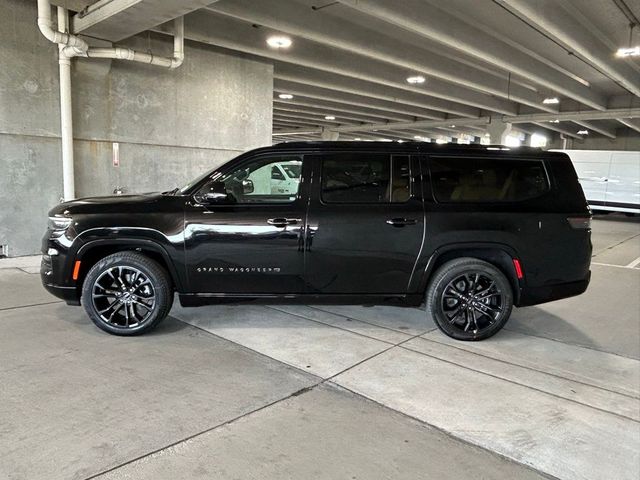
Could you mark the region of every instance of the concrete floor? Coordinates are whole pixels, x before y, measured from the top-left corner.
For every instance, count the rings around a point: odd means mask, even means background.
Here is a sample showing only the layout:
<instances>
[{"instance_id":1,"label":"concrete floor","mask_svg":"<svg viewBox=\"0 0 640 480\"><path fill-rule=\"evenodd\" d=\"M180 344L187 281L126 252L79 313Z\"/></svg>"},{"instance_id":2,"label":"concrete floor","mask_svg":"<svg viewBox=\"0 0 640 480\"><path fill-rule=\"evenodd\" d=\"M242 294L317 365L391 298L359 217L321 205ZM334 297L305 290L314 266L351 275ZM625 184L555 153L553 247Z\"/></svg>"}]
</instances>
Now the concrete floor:
<instances>
[{"instance_id":1,"label":"concrete floor","mask_svg":"<svg viewBox=\"0 0 640 480\"><path fill-rule=\"evenodd\" d=\"M80 308L68 307L42 290L31 258L0 260L0 479L246 479L418 479L529 479L554 477L564 479L637 479L640 468L640 270L640 223L635 219L607 215L594 221L593 280L586 295L515 312L506 329L491 340L477 343L454 342L438 332L420 310L383 307L305 306L223 306L183 309L178 306L153 334L131 339L112 337L93 327Z\"/></svg>"}]
</instances>

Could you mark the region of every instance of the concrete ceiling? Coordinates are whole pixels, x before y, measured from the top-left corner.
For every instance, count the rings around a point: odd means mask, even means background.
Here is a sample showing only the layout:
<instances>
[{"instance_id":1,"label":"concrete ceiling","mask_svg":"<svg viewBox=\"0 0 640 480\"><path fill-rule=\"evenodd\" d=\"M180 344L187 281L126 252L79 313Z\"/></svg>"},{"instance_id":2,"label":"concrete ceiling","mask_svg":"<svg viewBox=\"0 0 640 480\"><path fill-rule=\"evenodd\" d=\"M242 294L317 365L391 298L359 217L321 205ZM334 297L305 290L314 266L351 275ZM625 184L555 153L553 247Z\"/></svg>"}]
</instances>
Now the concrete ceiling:
<instances>
[{"instance_id":1,"label":"concrete ceiling","mask_svg":"<svg viewBox=\"0 0 640 480\"><path fill-rule=\"evenodd\" d=\"M339 130L344 137L380 131L380 125L389 124L389 139L435 136L482 135L489 118L507 116L523 132L561 133L578 139L577 130L588 130L591 135L615 138L620 129L638 130L640 121L618 109L619 117L596 115L609 109L640 108L640 58L616 58L616 49L629 46L630 25L639 21L640 3L636 0L338 0L183 0L100 0L74 21L74 27L99 38L118 40L147 29L171 31L157 25L184 13L187 39L214 45L268 61L274 65L274 134L281 138L318 138L322 129ZM269 49L265 40L273 34L288 35L293 43L289 49ZM107 8L129 6L119 14L100 19L95 8L102 3ZM421 84L408 84L406 78L418 74L427 80ZM596 112L579 118L565 118L564 112ZM633 46L640 44L640 24L631 40ZM547 97L558 97L559 105L542 103ZM294 99L278 99L280 93L292 94ZM547 114L551 117L522 117L531 114ZM327 115L336 116L336 120L324 120Z\"/></svg>"}]
</instances>

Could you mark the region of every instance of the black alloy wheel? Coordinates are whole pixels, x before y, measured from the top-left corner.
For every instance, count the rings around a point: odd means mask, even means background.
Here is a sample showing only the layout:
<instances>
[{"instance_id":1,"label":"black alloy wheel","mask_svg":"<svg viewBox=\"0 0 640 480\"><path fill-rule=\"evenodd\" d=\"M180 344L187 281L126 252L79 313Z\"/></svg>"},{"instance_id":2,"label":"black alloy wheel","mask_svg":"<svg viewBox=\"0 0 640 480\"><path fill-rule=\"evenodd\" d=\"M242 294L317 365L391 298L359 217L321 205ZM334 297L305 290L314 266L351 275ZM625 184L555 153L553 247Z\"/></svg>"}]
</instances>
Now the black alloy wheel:
<instances>
[{"instance_id":1,"label":"black alloy wheel","mask_svg":"<svg viewBox=\"0 0 640 480\"><path fill-rule=\"evenodd\" d=\"M83 285L82 304L93 322L101 329L116 335L136 335L150 330L167 316L171 308L173 300L173 293L167 272L156 262L140 253L127 251L112 254L97 262L88 273Z\"/></svg>"},{"instance_id":2,"label":"black alloy wheel","mask_svg":"<svg viewBox=\"0 0 640 480\"><path fill-rule=\"evenodd\" d=\"M461 258L446 263L435 273L427 293L427 308L439 329L448 336L460 340L480 340L492 336L502 328L510 316L513 304L512 287L502 272L490 263L475 258Z\"/></svg>"}]
</instances>

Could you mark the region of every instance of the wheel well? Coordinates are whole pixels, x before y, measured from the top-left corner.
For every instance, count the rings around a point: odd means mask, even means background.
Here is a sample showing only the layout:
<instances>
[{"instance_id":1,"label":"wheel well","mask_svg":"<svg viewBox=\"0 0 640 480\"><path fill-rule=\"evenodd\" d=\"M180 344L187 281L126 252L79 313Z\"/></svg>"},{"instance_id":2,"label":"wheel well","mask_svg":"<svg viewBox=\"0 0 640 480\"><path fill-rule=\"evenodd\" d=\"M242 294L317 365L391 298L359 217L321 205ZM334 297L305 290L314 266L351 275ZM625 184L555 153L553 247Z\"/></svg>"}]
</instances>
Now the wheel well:
<instances>
[{"instance_id":1,"label":"wheel well","mask_svg":"<svg viewBox=\"0 0 640 480\"><path fill-rule=\"evenodd\" d=\"M81 258L81 266L77 282L77 287L81 290L85 278L90 269L100 260L105 257L114 253L128 251L140 253L157 262L168 274L173 288L176 288L176 280L164 256L156 250L143 246L121 245L114 244L110 245L97 245L85 252Z\"/></svg>"},{"instance_id":2,"label":"wheel well","mask_svg":"<svg viewBox=\"0 0 640 480\"><path fill-rule=\"evenodd\" d=\"M497 268L503 273L510 283L514 294L514 305L519 301L520 293L520 287L513 264L513 258L505 251L499 248L494 248L489 247L485 248L457 248L445 251L437 257L431 270L431 273L435 272L438 268L447 262L458 258L467 257L476 258L488 262Z\"/></svg>"}]
</instances>

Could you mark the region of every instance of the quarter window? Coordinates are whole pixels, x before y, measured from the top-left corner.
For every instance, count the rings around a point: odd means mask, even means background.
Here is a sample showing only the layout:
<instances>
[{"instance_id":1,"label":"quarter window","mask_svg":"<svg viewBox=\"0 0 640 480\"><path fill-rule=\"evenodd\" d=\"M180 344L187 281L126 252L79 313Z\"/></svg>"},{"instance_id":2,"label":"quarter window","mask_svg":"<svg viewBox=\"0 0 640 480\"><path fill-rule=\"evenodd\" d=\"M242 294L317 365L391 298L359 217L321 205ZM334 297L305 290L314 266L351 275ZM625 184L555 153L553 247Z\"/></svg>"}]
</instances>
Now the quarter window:
<instances>
[{"instance_id":1,"label":"quarter window","mask_svg":"<svg viewBox=\"0 0 640 480\"><path fill-rule=\"evenodd\" d=\"M430 157L430 164L433 192L436 200L440 202L515 202L533 198L542 195L550 188L542 160L508 160L477 158L436 158Z\"/></svg>"},{"instance_id":2,"label":"quarter window","mask_svg":"<svg viewBox=\"0 0 640 480\"><path fill-rule=\"evenodd\" d=\"M335 154L322 159L322 200L327 203L375 203L404 202L408 200L410 195L410 173L408 156L397 156L391 157L387 154Z\"/></svg>"}]
</instances>

